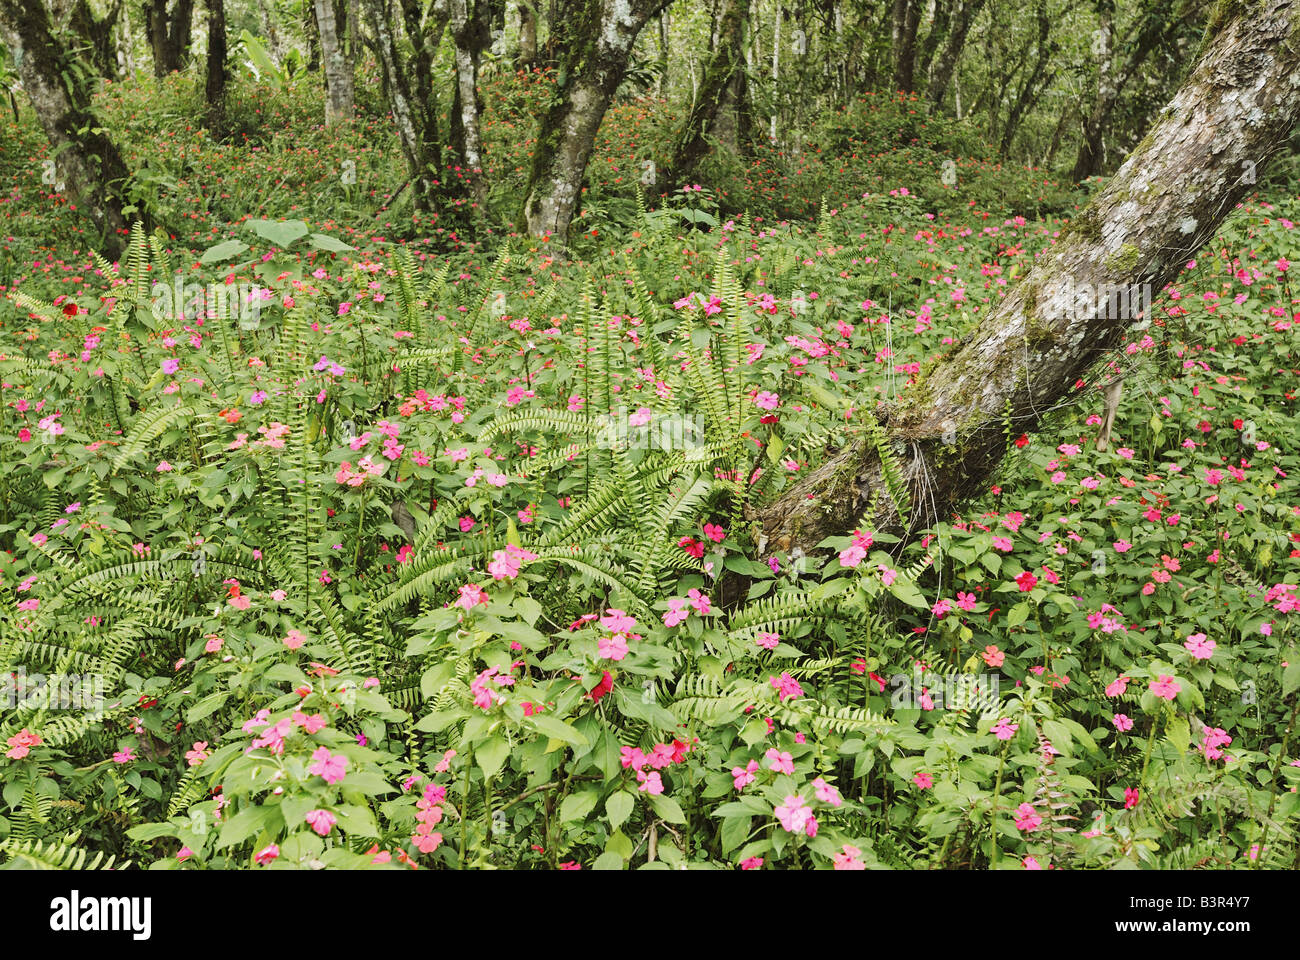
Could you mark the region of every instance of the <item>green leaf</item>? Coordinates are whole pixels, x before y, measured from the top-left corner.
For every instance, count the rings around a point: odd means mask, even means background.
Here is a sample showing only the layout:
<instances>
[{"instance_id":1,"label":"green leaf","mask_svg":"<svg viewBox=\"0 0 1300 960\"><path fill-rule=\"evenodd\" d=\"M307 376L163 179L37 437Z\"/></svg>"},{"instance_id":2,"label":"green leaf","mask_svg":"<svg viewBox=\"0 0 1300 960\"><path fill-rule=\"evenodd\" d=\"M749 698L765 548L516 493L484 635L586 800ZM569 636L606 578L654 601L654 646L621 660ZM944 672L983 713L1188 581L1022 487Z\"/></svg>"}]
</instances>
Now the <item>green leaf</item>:
<instances>
[{"instance_id":1,"label":"green leaf","mask_svg":"<svg viewBox=\"0 0 1300 960\"><path fill-rule=\"evenodd\" d=\"M598 793L594 790L586 790L566 797L560 806L560 818L562 822L576 822L585 820L588 814L593 810L598 799Z\"/></svg>"},{"instance_id":2,"label":"green leaf","mask_svg":"<svg viewBox=\"0 0 1300 960\"><path fill-rule=\"evenodd\" d=\"M554 739L560 740L577 747L587 746L589 742L587 738L573 726L547 714L535 714L525 720L540 732Z\"/></svg>"},{"instance_id":3,"label":"green leaf","mask_svg":"<svg viewBox=\"0 0 1300 960\"><path fill-rule=\"evenodd\" d=\"M205 265L215 263L233 258L250 249L248 245L236 239L230 239L207 249L198 262Z\"/></svg>"},{"instance_id":4,"label":"green leaf","mask_svg":"<svg viewBox=\"0 0 1300 960\"><path fill-rule=\"evenodd\" d=\"M1027 601L1022 601L1014 606L1008 611L1007 618L1007 628L1011 628L1023 624L1027 619L1029 611L1029 606Z\"/></svg>"},{"instance_id":5,"label":"green leaf","mask_svg":"<svg viewBox=\"0 0 1300 960\"><path fill-rule=\"evenodd\" d=\"M263 829L273 832L284 823L279 805L259 805L246 808L232 818L223 826L216 845L217 849L235 845L247 839Z\"/></svg>"},{"instance_id":6,"label":"green leaf","mask_svg":"<svg viewBox=\"0 0 1300 960\"><path fill-rule=\"evenodd\" d=\"M295 241L308 233L307 224L300 220L274 221L261 219L248 222L248 226L257 234L279 247L286 248Z\"/></svg>"},{"instance_id":7,"label":"green leaf","mask_svg":"<svg viewBox=\"0 0 1300 960\"><path fill-rule=\"evenodd\" d=\"M610 852L608 851L601 854L597 859L592 866L592 870L620 870L624 869L624 858L616 852Z\"/></svg>"},{"instance_id":8,"label":"green leaf","mask_svg":"<svg viewBox=\"0 0 1300 960\"><path fill-rule=\"evenodd\" d=\"M618 790L605 800L605 808L611 829L617 829L627 820L631 813L635 803L633 795L625 790Z\"/></svg>"},{"instance_id":9,"label":"green leaf","mask_svg":"<svg viewBox=\"0 0 1300 960\"><path fill-rule=\"evenodd\" d=\"M1288 659L1288 665L1283 672L1282 683L1282 692L1284 697L1293 694L1300 685L1300 652L1293 652Z\"/></svg>"},{"instance_id":10,"label":"green leaf","mask_svg":"<svg viewBox=\"0 0 1300 960\"><path fill-rule=\"evenodd\" d=\"M354 251L356 248L339 240L336 238L326 234L316 233L311 233L309 244L314 248L334 252Z\"/></svg>"},{"instance_id":11,"label":"green leaf","mask_svg":"<svg viewBox=\"0 0 1300 960\"><path fill-rule=\"evenodd\" d=\"M666 822L674 824L685 824L685 815L677 801L667 795L648 795L650 803L658 816Z\"/></svg>"},{"instance_id":12,"label":"green leaf","mask_svg":"<svg viewBox=\"0 0 1300 960\"><path fill-rule=\"evenodd\" d=\"M475 746L475 758L486 777L493 777L500 770L509 753L509 744L505 739L499 736L494 736Z\"/></svg>"}]
</instances>

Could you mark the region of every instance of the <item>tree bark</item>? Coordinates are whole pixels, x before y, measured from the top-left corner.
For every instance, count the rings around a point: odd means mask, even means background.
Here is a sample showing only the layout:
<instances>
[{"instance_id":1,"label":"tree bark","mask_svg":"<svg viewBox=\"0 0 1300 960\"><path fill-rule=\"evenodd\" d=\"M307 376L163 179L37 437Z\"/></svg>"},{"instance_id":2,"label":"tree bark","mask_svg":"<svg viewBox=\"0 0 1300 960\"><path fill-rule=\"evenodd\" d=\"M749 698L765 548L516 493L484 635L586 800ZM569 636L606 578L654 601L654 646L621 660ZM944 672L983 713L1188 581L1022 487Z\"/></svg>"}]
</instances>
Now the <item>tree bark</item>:
<instances>
[{"instance_id":1,"label":"tree bark","mask_svg":"<svg viewBox=\"0 0 1300 960\"><path fill-rule=\"evenodd\" d=\"M1036 13L1038 29L1035 51L1035 62L1024 82L1020 87L1010 109L999 147L999 156L1005 158L1008 154L1019 125L1043 91L1050 85L1054 72L1044 79L1050 59L1057 51L1056 43L1050 42L1051 19L1048 13L1045 0L1038 0Z\"/></svg>"},{"instance_id":2,"label":"tree bark","mask_svg":"<svg viewBox=\"0 0 1300 960\"><path fill-rule=\"evenodd\" d=\"M953 22L945 44L935 60L928 91L932 111L938 110L942 106L946 92L962 53L970 29L986 0L958 0L960 5L953 17Z\"/></svg>"},{"instance_id":3,"label":"tree bark","mask_svg":"<svg viewBox=\"0 0 1300 960\"><path fill-rule=\"evenodd\" d=\"M919 25L920 4L918 0L893 0L891 23L891 50L893 62L892 87L895 92L912 92L914 88L914 73L916 57L916 38Z\"/></svg>"},{"instance_id":4,"label":"tree bark","mask_svg":"<svg viewBox=\"0 0 1300 960\"><path fill-rule=\"evenodd\" d=\"M1164 6L1164 0L1151 0L1139 13L1139 19L1134 28L1135 34L1129 55L1121 65L1115 66L1114 51L1107 50L1107 59L1099 67L1098 91L1085 122L1072 176L1075 181L1080 181L1100 172L1102 161L1101 143L1111 116L1125 87L1166 34L1178 24L1179 17ZM1113 27L1108 15L1103 17L1103 33L1108 44L1113 42Z\"/></svg>"},{"instance_id":5,"label":"tree bark","mask_svg":"<svg viewBox=\"0 0 1300 960\"><path fill-rule=\"evenodd\" d=\"M111 259L117 256L123 248L129 224L122 208L126 207L125 189L130 173L114 142L91 111L91 92L73 61L67 45L56 41L49 14L43 3L31 3L26 0L0 0L0 32L10 53L19 62L18 73L41 126L58 157L54 158L56 175L99 232L100 246Z\"/></svg>"},{"instance_id":6,"label":"tree bark","mask_svg":"<svg viewBox=\"0 0 1300 960\"><path fill-rule=\"evenodd\" d=\"M414 205L422 213L433 212L444 185L441 180L441 145L438 128L438 104L433 82L433 64L447 21L446 5L435 6L426 17L422 0L402 0L402 21L412 44L412 55L404 60L398 52L386 0L363 0L377 39L378 59L388 101L398 135L399 144L409 173Z\"/></svg>"},{"instance_id":7,"label":"tree bark","mask_svg":"<svg viewBox=\"0 0 1300 960\"><path fill-rule=\"evenodd\" d=\"M726 99L738 76L744 74L743 33L749 14L750 0L725 0L718 29L718 43L704 73L704 78L694 104L660 184L661 192L670 192L690 178L699 162L708 150L708 138Z\"/></svg>"},{"instance_id":8,"label":"tree bark","mask_svg":"<svg viewBox=\"0 0 1300 960\"><path fill-rule=\"evenodd\" d=\"M625 72L636 39L648 19L660 13L670 0L567 0L551 27L561 59L556 81L556 95L541 121L522 216L532 237L550 237L563 247L569 226L580 195L581 183L594 146L595 134Z\"/></svg>"},{"instance_id":9,"label":"tree bark","mask_svg":"<svg viewBox=\"0 0 1300 960\"><path fill-rule=\"evenodd\" d=\"M208 12L208 46L206 70L205 95L207 110L207 123L214 137L218 138L225 137L225 108L227 41L224 0L206 0Z\"/></svg>"},{"instance_id":10,"label":"tree bark","mask_svg":"<svg viewBox=\"0 0 1300 960\"><path fill-rule=\"evenodd\" d=\"M537 59L537 17L533 6L530 0L518 0L517 7L520 20L517 68L530 71L535 67Z\"/></svg>"},{"instance_id":11,"label":"tree bark","mask_svg":"<svg viewBox=\"0 0 1300 960\"><path fill-rule=\"evenodd\" d=\"M468 174L471 192L480 204L485 200L487 184L482 175L483 162L480 123L482 104L478 89L478 77L481 54L491 43L489 16L491 12L486 0L449 0L450 30L454 42L457 86L453 115L458 122L453 126L452 146Z\"/></svg>"},{"instance_id":12,"label":"tree bark","mask_svg":"<svg viewBox=\"0 0 1300 960\"><path fill-rule=\"evenodd\" d=\"M354 111L354 93L352 72L340 40L334 6L331 0L313 0L316 23L319 31L321 54L326 84L325 122L329 125L352 119Z\"/></svg>"},{"instance_id":13,"label":"tree bark","mask_svg":"<svg viewBox=\"0 0 1300 960\"><path fill-rule=\"evenodd\" d=\"M1233 5L1198 64L1143 141L1106 186L1033 269L953 352L899 401L881 408L878 427L898 458L913 506L906 526L886 490L877 445L860 435L756 516L762 524L759 552L810 550L825 538L852 530L874 499L876 512L862 521L879 529L907 532L948 518L955 503L980 491L1005 454L1004 424L1008 415L1016 432L1036 429L1045 411L1066 397L1091 368L1118 347L1135 320L1150 323L1144 311L1136 316L1094 296L1112 285L1159 292L1209 238L1250 188L1241 172L1278 152L1300 118L1300 4L1293 0L1263 0L1251 5Z\"/></svg>"}]
</instances>

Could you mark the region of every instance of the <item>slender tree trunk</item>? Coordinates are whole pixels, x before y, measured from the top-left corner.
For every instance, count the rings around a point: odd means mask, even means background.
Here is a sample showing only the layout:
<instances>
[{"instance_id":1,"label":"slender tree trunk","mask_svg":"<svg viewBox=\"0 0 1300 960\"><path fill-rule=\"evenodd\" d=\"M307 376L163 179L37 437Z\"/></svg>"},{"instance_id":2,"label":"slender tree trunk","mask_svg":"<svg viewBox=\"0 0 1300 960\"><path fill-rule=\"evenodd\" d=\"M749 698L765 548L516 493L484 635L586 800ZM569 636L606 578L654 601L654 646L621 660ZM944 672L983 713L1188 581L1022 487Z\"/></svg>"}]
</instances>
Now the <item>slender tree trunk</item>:
<instances>
[{"instance_id":1,"label":"slender tree trunk","mask_svg":"<svg viewBox=\"0 0 1300 960\"><path fill-rule=\"evenodd\" d=\"M422 0L401 0L402 20L412 44L413 55L405 59L400 56L385 0L363 0L377 39L378 57L386 93L398 135L399 144L408 169L415 208L425 214L435 210L437 199L444 191L441 179L441 153L438 129L438 105L433 80L433 64L447 21L447 8L435 6L426 16Z\"/></svg>"},{"instance_id":2,"label":"slender tree trunk","mask_svg":"<svg viewBox=\"0 0 1300 960\"><path fill-rule=\"evenodd\" d=\"M916 72L923 76L928 75L935 55L947 35L950 24L953 4L959 0L935 0L935 13L933 21L924 41L921 45L916 64Z\"/></svg>"},{"instance_id":3,"label":"slender tree trunk","mask_svg":"<svg viewBox=\"0 0 1300 960\"><path fill-rule=\"evenodd\" d=\"M123 11L123 0L117 0L104 17L96 17L87 0L77 0L72 6L67 19L69 26L89 47L92 62L97 73L106 79L114 79L118 73L117 61L114 46L114 30Z\"/></svg>"},{"instance_id":4,"label":"slender tree trunk","mask_svg":"<svg viewBox=\"0 0 1300 960\"><path fill-rule=\"evenodd\" d=\"M520 28L517 67L530 72L536 65L537 57L537 17L531 2L527 0L519 0L517 7L520 20Z\"/></svg>"},{"instance_id":5,"label":"slender tree trunk","mask_svg":"<svg viewBox=\"0 0 1300 960\"><path fill-rule=\"evenodd\" d=\"M478 73L481 54L490 44L489 8L485 0L449 0L450 27L455 46L456 79L455 117L459 122L455 125L452 145L463 165L468 169L471 191L480 204L485 200L487 184L482 175L483 160L480 127L482 104L478 91Z\"/></svg>"},{"instance_id":6,"label":"slender tree trunk","mask_svg":"<svg viewBox=\"0 0 1300 960\"><path fill-rule=\"evenodd\" d=\"M227 42L224 0L206 0L208 12L208 43L205 90L208 126L214 136L221 139L225 134L225 110Z\"/></svg>"},{"instance_id":7,"label":"slender tree trunk","mask_svg":"<svg viewBox=\"0 0 1300 960\"><path fill-rule=\"evenodd\" d=\"M961 56L970 29L986 0L958 0L960 5L953 17L953 24L946 40L934 63L928 93L932 111L936 111L942 106L945 95Z\"/></svg>"},{"instance_id":8,"label":"slender tree trunk","mask_svg":"<svg viewBox=\"0 0 1300 960\"><path fill-rule=\"evenodd\" d=\"M1086 119L1072 176L1075 181L1080 181L1100 172L1103 157L1102 140L1112 114L1128 81L1135 75L1165 33L1173 28L1178 20L1166 11L1162 0L1152 0L1139 14L1141 19L1136 28L1136 35L1129 55L1122 64L1115 65L1112 43L1113 28L1109 16L1103 16L1102 36L1108 48L1105 53L1106 59L1099 67L1098 92L1094 100L1093 107Z\"/></svg>"},{"instance_id":9,"label":"slender tree trunk","mask_svg":"<svg viewBox=\"0 0 1300 960\"><path fill-rule=\"evenodd\" d=\"M82 71L77 70L67 46L55 40L50 16L43 3L30 3L25 0L0 0L0 33L10 54L17 60L19 77L53 150L56 174L76 202L78 210L87 215L99 232L99 245L109 257L117 257L124 245L129 223L122 209L126 206L125 189L130 174L113 140L91 112L91 94Z\"/></svg>"},{"instance_id":10,"label":"slender tree trunk","mask_svg":"<svg viewBox=\"0 0 1300 960\"><path fill-rule=\"evenodd\" d=\"M1053 74L1044 79L1050 59L1056 53L1056 45L1050 42L1051 20L1044 0L1038 0L1036 12L1038 28L1035 50L1035 62L1017 93L1010 108L1000 144L999 155L1005 158L1008 154L1016 133L1021 122L1036 102L1043 89L1050 85Z\"/></svg>"},{"instance_id":11,"label":"slender tree trunk","mask_svg":"<svg viewBox=\"0 0 1300 960\"><path fill-rule=\"evenodd\" d=\"M691 177L696 167L707 151L710 132L736 79L744 74L743 31L749 14L750 0L725 0L719 24L718 43L704 73L704 78L685 127L678 140L664 176L660 181L662 190L670 192Z\"/></svg>"},{"instance_id":12,"label":"slender tree trunk","mask_svg":"<svg viewBox=\"0 0 1300 960\"><path fill-rule=\"evenodd\" d=\"M669 0L570 0L561 18L551 24L562 57L556 84L556 96L540 123L523 214L530 236L551 238L564 246L593 147L596 131L623 76L637 36L649 18L661 12Z\"/></svg>"},{"instance_id":13,"label":"slender tree trunk","mask_svg":"<svg viewBox=\"0 0 1300 960\"><path fill-rule=\"evenodd\" d=\"M1294 0L1264 0L1249 7L1233 7L1202 58L1143 141L1106 186L1032 270L953 352L897 402L879 410L880 430L900 460L912 507L907 529L886 490L876 445L860 436L757 515L762 524L761 553L812 549L827 536L845 534L858 523L878 492L877 513L863 521L877 529L906 531L948 518L955 503L981 491L1006 452L1005 425L1009 417L1014 432L1034 430L1045 413L1070 393L1074 384L1117 347L1136 320L1149 323L1148 312L1119 309L1103 294L1115 288L1160 291L1216 230L1251 187L1242 180L1244 165L1262 163L1282 148L1300 117L1300 19Z\"/></svg>"},{"instance_id":14,"label":"slender tree trunk","mask_svg":"<svg viewBox=\"0 0 1300 960\"><path fill-rule=\"evenodd\" d=\"M166 75L167 53L167 0L152 0L146 8L147 20L147 28L154 66L155 77L160 79Z\"/></svg>"},{"instance_id":15,"label":"slender tree trunk","mask_svg":"<svg viewBox=\"0 0 1300 960\"><path fill-rule=\"evenodd\" d=\"M897 92L912 92L914 88L914 75L916 56L916 38L919 25L920 0L893 0L891 23L891 38L893 66L892 77L893 90Z\"/></svg>"},{"instance_id":16,"label":"slender tree trunk","mask_svg":"<svg viewBox=\"0 0 1300 960\"><path fill-rule=\"evenodd\" d=\"M190 49L193 20L194 0L177 0L169 25L166 46L166 60L164 73L181 70L185 65Z\"/></svg>"},{"instance_id":17,"label":"slender tree trunk","mask_svg":"<svg viewBox=\"0 0 1300 960\"><path fill-rule=\"evenodd\" d=\"M326 84L325 123L329 125L352 118L354 111L353 76L340 40L334 6L331 0L314 0L315 19L319 31L321 52Z\"/></svg>"}]
</instances>

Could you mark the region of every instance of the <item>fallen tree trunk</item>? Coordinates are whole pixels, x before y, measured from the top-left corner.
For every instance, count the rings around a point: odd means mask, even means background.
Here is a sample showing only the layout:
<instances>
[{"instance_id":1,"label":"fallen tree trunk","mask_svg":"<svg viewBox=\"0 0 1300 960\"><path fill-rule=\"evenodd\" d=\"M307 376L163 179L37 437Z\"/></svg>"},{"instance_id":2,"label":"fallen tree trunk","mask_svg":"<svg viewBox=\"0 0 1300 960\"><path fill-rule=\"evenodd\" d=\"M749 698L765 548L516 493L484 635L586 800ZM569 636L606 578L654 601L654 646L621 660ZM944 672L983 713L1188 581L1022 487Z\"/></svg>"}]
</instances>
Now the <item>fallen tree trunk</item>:
<instances>
[{"instance_id":1,"label":"fallen tree trunk","mask_svg":"<svg viewBox=\"0 0 1300 960\"><path fill-rule=\"evenodd\" d=\"M1035 267L952 353L898 400L877 412L883 434L901 460L912 506L908 530L949 518L953 505L981 491L1005 453L1004 425L1008 412L1017 431L1036 429L1045 411L1063 399L1094 364L1118 346L1127 330L1150 321L1143 291L1158 293L1213 234L1256 179L1242 175L1261 166L1284 142L1300 118L1300 2L1292 0L1223 3L1222 20L1195 69L1120 170ZM877 530L904 528L899 512L885 492L880 456L868 430L756 515L761 524L760 553L812 549L826 537L848 533L862 520ZM874 515L863 519L876 491Z\"/></svg>"}]
</instances>

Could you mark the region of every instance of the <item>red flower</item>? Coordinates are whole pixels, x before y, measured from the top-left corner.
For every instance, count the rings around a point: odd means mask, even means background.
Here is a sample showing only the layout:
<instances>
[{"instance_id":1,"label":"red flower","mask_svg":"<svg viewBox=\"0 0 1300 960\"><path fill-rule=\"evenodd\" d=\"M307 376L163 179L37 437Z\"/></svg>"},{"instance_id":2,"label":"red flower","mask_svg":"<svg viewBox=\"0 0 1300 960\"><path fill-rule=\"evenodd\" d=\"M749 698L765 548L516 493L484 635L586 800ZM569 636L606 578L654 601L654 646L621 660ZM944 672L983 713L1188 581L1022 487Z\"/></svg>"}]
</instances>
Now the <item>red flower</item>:
<instances>
[{"instance_id":1,"label":"red flower","mask_svg":"<svg viewBox=\"0 0 1300 960\"><path fill-rule=\"evenodd\" d=\"M1025 433L1022 433L1015 441L1015 447L1022 448L1029 443L1029 439Z\"/></svg>"},{"instance_id":2,"label":"red flower","mask_svg":"<svg viewBox=\"0 0 1300 960\"><path fill-rule=\"evenodd\" d=\"M62 311L65 316L72 317L77 316L79 311L77 305L74 303L68 303L63 306Z\"/></svg>"},{"instance_id":3,"label":"red flower","mask_svg":"<svg viewBox=\"0 0 1300 960\"><path fill-rule=\"evenodd\" d=\"M1034 574L1028 571L1026 571L1016 577L1015 580L1018 585L1021 592L1029 592L1037 585L1038 580Z\"/></svg>"},{"instance_id":4,"label":"red flower","mask_svg":"<svg viewBox=\"0 0 1300 960\"><path fill-rule=\"evenodd\" d=\"M612 675L607 671L604 670L602 680L588 693L593 702L597 702L604 696L612 690L613 684Z\"/></svg>"}]
</instances>

